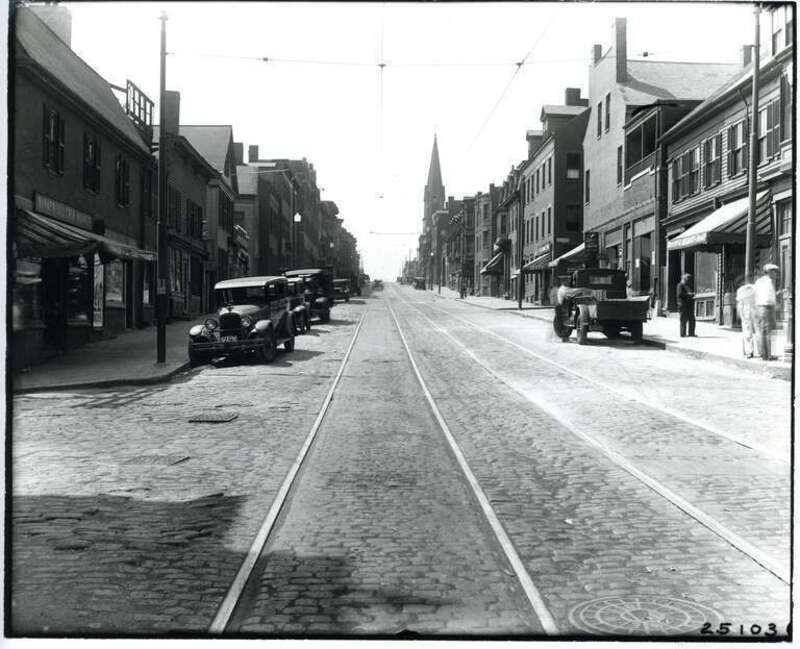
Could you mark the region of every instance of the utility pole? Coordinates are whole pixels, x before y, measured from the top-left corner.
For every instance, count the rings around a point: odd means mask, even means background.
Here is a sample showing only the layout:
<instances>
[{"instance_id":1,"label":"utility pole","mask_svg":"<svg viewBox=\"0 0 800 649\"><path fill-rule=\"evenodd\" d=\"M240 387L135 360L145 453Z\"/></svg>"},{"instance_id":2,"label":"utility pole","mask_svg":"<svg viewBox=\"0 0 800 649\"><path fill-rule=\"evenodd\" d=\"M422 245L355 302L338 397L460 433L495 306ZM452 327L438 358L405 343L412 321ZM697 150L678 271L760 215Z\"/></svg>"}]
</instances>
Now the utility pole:
<instances>
[{"instance_id":1,"label":"utility pole","mask_svg":"<svg viewBox=\"0 0 800 649\"><path fill-rule=\"evenodd\" d=\"M159 107L160 111L159 126L159 164L157 228L157 280L156 303L157 339L157 363L165 363L166 357L166 321L168 306L168 265L166 219L167 195L167 169L168 161L166 126L166 94L165 83L166 61L166 26L167 16L166 12L162 12L160 17L161 23L160 76L160 86Z\"/></svg>"},{"instance_id":2,"label":"utility pole","mask_svg":"<svg viewBox=\"0 0 800 649\"><path fill-rule=\"evenodd\" d=\"M518 304L518 309L522 311L522 304L524 292L523 251L523 240L524 210L520 187L518 190L518 202L517 233L517 256L519 265L518 286L518 294L517 298Z\"/></svg>"},{"instance_id":3,"label":"utility pole","mask_svg":"<svg viewBox=\"0 0 800 649\"><path fill-rule=\"evenodd\" d=\"M748 179L749 205L746 230L745 273L746 282L751 283L755 280L754 266L755 240L755 216L757 199L756 192L758 156L758 146L759 78L760 56L760 4L755 4L754 12L755 18L755 35L753 61L751 113L750 143Z\"/></svg>"}]
</instances>

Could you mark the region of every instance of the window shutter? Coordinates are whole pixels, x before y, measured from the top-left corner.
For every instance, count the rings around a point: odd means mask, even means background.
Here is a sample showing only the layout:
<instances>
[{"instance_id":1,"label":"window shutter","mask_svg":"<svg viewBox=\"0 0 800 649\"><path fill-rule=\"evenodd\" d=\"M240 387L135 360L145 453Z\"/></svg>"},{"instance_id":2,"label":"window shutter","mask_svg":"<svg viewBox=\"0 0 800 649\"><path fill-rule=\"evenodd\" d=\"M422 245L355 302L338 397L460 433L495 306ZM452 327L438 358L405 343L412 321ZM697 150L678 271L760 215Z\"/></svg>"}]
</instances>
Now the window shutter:
<instances>
[{"instance_id":1,"label":"window shutter","mask_svg":"<svg viewBox=\"0 0 800 649\"><path fill-rule=\"evenodd\" d=\"M43 146L42 151L42 160L44 166L49 166L49 153L50 149L49 142L49 111L46 103L43 106L43 119L42 142Z\"/></svg>"},{"instance_id":2,"label":"window shutter","mask_svg":"<svg viewBox=\"0 0 800 649\"><path fill-rule=\"evenodd\" d=\"M127 159L124 162L124 175L125 201L125 205L130 205L130 165Z\"/></svg>"},{"instance_id":3,"label":"window shutter","mask_svg":"<svg viewBox=\"0 0 800 649\"><path fill-rule=\"evenodd\" d=\"M749 124L747 120L742 122L742 169L747 169L749 166Z\"/></svg>"},{"instance_id":4,"label":"window shutter","mask_svg":"<svg viewBox=\"0 0 800 649\"><path fill-rule=\"evenodd\" d=\"M771 106L773 117L773 129L771 135L773 142L773 155L778 155L780 151L781 131L781 117L782 113L780 100L776 100L772 102Z\"/></svg>"},{"instance_id":5,"label":"window shutter","mask_svg":"<svg viewBox=\"0 0 800 649\"><path fill-rule=\"evenodd\" d=\"M57 169L59 173L63 173L64 167L64 144L65 124L63 118L58 117L57 127L58 125L57 134L58 143L57 146Z\"/></svg>"},{"instance_id":6,"label":"window shutter","mask_svg":"<svg viewBox=\"0 0 800 649\"><path fill-rule=\"evenodd\" d=\"M718 134L715 139L716 139L716 148L717 156L714 165L714 182L721 182L721 171L722 149L722 134Z\"/></svg>"},{"instance_id":7,"label":"window shutter","mask_svg":"<svg viewBox=\"0 0 800 649\"><path fill-rule=\"evenodd\" d=\"M87 133L84 132L83 139L83 184L85 188L91 188L90 167L89 144L89 139Z\"/></svg>"}]
</instances>

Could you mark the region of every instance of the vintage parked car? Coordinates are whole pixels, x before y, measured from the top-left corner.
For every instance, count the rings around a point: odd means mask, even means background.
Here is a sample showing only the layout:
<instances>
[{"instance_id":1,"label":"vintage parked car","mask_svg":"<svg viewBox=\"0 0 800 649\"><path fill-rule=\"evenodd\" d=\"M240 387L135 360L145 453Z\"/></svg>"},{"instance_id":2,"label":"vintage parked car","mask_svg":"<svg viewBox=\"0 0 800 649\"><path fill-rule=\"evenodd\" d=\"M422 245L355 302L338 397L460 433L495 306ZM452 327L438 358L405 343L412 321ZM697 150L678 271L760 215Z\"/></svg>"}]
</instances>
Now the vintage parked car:
<instances>
[{"instance_id":1,"label":"vintage parked car","mask_svg":"<svg viewBox=\"0 0 800 649\"><path fill-rule=\"evenodd\" d=\"M350 298L350 281L347 279L333 279L334 289L334 299L344 300L345 302L349 302Z\"/></svg>"},{"instance_id":2,"label":"vintage parked car","mask_svg":"<svg viewBox=\"0 0 800 649\"><path fill-rule=\"evenodd\" d=\"M295 351L295 324L287 293L288 279L278 276L257 277L245 277L218 282L214 288L216 303L220 306L217 318L208 318L204 323L193 326L189 331L188 353L191 366L204 364L219 356L230 356L254 353L261 362L268 363L275 359L278 346L282 344L287 352Z\"/></svg>"},{"instance_id":3,"label":"vintage parked car","mask_svg":"<svg viewBox=\"0 0 800 649\"><path fill-rule=\"evenodd\" d=\"M577 342L585 345L589 331L601 331L609 338L617 338L622 330L629 332L633 340L641 340L643 331L643 323L648 319L649 296L627 297L626 275L624 271L613 269L581 269L573 272L569 286L563 285L558 289L553 325L556 335L566 342L574 329L577 333Z\"/></svg>"},{"instance_id":4,"label":"vintage parked car","mask_svg":"<svg viewBox=\"0 0 800 649\"><path fill-rule=\"evenodd\" d=\"M330 318L330 311L334 304L333 272L328 268L290 269L283 274L288 278L294 278L299 277L304 279L306 284L305 301L309 303L312 317L318 317L321 322L327 322Z\"/></svg>"},{"instance_id":5,"label":"vintage parked car","mask_svg":"<svg viewBox=\"0 0 800 649\"><path fill-rule=\"evenodd\" d=\"M290 309L293 312L296 336L308 332L311 328L311 307L310 302L306 302L305 298L307 289L305 279L301 277L288 278L288 293Z\"/></svg>"}]
</instances>

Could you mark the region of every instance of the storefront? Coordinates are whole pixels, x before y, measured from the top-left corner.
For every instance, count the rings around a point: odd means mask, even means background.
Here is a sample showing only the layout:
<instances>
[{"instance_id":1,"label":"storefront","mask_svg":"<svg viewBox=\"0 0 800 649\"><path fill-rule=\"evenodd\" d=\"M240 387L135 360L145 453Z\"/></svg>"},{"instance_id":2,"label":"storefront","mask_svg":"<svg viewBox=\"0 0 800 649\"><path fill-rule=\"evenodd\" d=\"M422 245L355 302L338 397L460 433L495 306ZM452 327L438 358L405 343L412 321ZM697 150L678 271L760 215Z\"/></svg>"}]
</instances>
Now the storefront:
<instances>
[{"instance_id":1,"label":"storefront","mask_svg":"<svg viewBox=\"0 0 800 649\"><path fill-rule=\"evenodd\" d=\"M12 291L12 367L24 366L133 325L135 321L133 279L137 268L139 276L152 277L152 270L142 271L155 262L155 254L29 210L17 210L12 224L14 245L11 273L14 279ZM152 288L148 287L146 298L150 297Z\"/></svg>"},{"instance_id":2,"label":"storefront","mask_svg":"<svg viewBox=\"0 0 800 649\"><path fill-rule=\"evenodd\" d=\"M552 303L550 294L553 274L549 265L552 260L551 244L549 242L537 250L537 256L532 260L523 266L523 272L526 273L526 291L529 301L545 305Z\"/></svg>"}]
</instances>

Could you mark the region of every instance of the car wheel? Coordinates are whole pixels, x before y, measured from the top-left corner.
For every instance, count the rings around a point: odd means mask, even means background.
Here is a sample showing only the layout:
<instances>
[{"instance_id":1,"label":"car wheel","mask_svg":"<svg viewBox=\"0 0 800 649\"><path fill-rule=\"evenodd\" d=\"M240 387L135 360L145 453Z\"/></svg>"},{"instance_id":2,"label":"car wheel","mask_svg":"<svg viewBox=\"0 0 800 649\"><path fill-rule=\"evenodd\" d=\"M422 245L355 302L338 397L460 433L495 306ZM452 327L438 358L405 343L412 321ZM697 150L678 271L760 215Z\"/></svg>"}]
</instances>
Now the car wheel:
<instances>
[{"instance_id":1,"label":"car wheel","mask_svg":"<svg viewBox=\"0 0 800 649\"><path fill-rule=\"evenodd\" d=\"M320 321L324 323L328 322L330 319L330 310L328 309L329 310L325 310L320 313Z\"/></svg>"},{"instance_id":2,"label":"car wheel","mask_svg":"<svg viewBox=\"0 0 800 649\"><path fill-rule=\"evenodd\" d=\"M284 347L285 351L290 353L294 351L295 347L295 337L291 337L291 338L286 341L285 340Z\"/></svg>"},{"instance_id":3,"label":"car wheel","mask_svg":"<svg viewBox=\"0 0 800 649\"><path fill-rule=\"evenodd\" d=\"M263 363L271 363L275 358L277 354L276 336L274 330L270 329L264 336L262 345L256 349L258 360Z\"/></svg>"},{"instance_id":4,"label":"car wheel","mask_svg":"<svg viewBox=\"0 0 800 649\"><path fill-rule=\"evenodd\" d=\"M580 325L576 327L577 335L577 341L579 345L586 345L588 338L588 329L589 329L588 325Z\"/></svg>"},{"instance_id":5,"label":"car wheel","mask_svg":"<svg viewBox=\"0 0 800 649\"><path fill-rule=\"evenodd\" d=\"M209 363L211 359L207 354L194 350L190 345L188 349L188 354L190 367L192 368Z\"/></svg>"},{"instance_id":6,"label":"car wheel","mask_svg":"<svg viewBox=\"0 0 800 649\"><path fill-rule=\"evenodd\" d=\"M614 339L619 337L620 330L619 325L613 324L604 325L603 330L604 334L610 339Z\"/></svg>"},{"instance_id":7,"label":"car wheel","mask_svg":"<svg viewBox=\"0 0 800 649\"><path fill-rule=\"evenodd\" d=\"M629 327L631 338L635 341L641 341L643 334L643 324L640 320L636 322L630 322Z\"/></svg>"}]
</instances>

